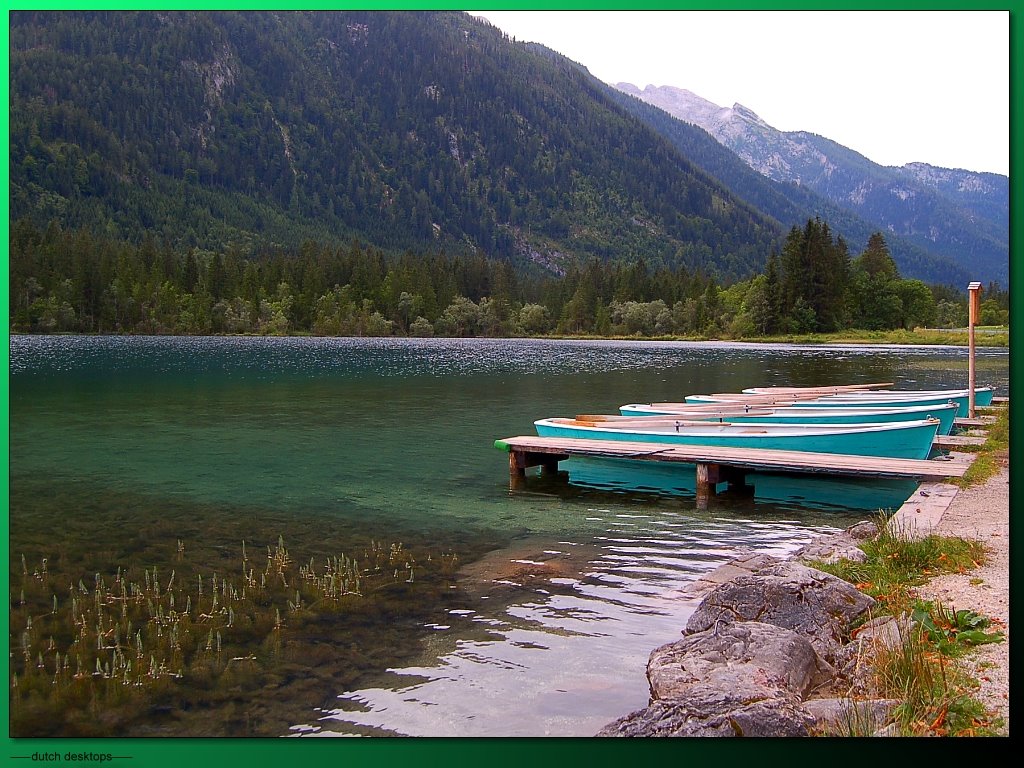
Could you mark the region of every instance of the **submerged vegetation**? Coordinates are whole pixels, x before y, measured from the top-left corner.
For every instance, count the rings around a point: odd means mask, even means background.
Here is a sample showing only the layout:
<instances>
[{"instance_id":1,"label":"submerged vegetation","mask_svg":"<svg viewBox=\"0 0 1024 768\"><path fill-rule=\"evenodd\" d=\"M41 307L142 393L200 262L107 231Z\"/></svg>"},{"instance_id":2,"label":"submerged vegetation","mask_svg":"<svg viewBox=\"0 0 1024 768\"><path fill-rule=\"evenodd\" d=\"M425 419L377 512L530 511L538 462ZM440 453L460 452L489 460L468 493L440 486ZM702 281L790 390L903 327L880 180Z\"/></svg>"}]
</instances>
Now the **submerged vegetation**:
<instances>
[{"instance_id":1,"label":"submerged vegetation","mask_svg":"<svg viewBox=\"0 0 1024 768\"><path fill-rule=\"evenodd\" d=\"M279 536L276 546L258 547L243 541L232 573L218 572L190 563L187 545L179 539L175 542L171 568L127 566L87 575L56 570L54 560L19 557L12 562L10 618L12 630L10 692L12 736L176 735L177 710L222 708L204 727L193 723L187 733L258 734L262 725L245 699L273 687L302 658L307 663L325 662L339 655L318 639L327 636L355 655L362 653L350 630L367 622L366 613L384 611L380 602L447 587L459 562L455 553L416 555L399 543L372 542L357 556L297 559Z\"/></svg>"}]
</instances>

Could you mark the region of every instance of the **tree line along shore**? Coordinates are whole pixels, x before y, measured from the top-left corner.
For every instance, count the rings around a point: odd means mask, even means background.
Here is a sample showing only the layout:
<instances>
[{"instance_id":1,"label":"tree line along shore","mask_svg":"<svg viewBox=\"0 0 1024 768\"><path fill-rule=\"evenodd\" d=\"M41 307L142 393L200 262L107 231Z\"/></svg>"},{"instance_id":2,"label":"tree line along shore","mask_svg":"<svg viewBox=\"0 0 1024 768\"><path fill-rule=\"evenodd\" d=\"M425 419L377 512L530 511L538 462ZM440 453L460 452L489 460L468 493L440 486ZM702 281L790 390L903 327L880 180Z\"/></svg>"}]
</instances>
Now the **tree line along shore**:
<instances>
[{"instance_id":1,"label":"tree line along shore","mask_svg":"<svg viewBox=\"0 0 1024 768\"><path fill-rule=\"evenodd\" d=\"M522 268L477 254L391 254L355 241L339 246L308 241L295 248L267 248L249 254L234 246L220 252L177 250L146 235L137 245L107 238L87 230L65 230L54 223L43 229L20 219L10 232L10 331L17 333L164 334L191 335L245 334L342 336L483 337L550 336L916 343L966 344L967 302L965 291L901 277L882 235L876 232L858 256L818 218L791 229L780 252L771 254L764 271L747 280L721 284L713 275L633 261L588 261L556 271ZM992 282L983 293L981 325L1009 326L1009 292ZM979 345L1008 345L1008 331L978 334Z\"/></svg>"}]
</instances>

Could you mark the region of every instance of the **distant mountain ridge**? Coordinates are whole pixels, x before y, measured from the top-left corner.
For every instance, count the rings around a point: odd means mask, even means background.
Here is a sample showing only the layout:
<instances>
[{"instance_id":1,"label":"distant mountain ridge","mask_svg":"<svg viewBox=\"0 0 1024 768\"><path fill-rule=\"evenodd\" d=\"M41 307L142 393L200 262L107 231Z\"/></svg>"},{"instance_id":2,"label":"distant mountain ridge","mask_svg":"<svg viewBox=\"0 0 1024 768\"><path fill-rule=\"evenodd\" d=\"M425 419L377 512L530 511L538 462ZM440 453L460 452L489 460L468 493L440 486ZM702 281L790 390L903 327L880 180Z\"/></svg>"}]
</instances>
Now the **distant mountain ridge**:
<instances>
[{"instance_id":1,"label":"distant mountain ridge","mask_svg":"<svg viewBox=\"0 0 1024 768\"><path fill-rule=\"evenodd\" d=\"M829 224L834 233L844 238L853 253L857 253L880 228L857 214L835 203L804 185L775 181L756 171L703 128L672 116L667 111L607 85L610 95L630 113L663 135L684 155L710 175L723 183L736 195L788 227L801 227L809 219L820 218ZM964 267L948 257L933 253L901 237L888 233L886 239L891 253L902 275L931 283L960 287L976 277Z\"/></svg>"},{"instance_id":2,"label":"distant mountain ridge","mask_svg":"<svg viewBox=\"0 0 1024 768\"><path fill-rule=\"evenodd\" d=\"M740 104L723 108L683 88L647 85L643 90L630 83L618 83L613 87L661 109L676 118L701 127L760 174L777 182L805 186L876 227L888 236L900 237L931 253L949 258L976 278L1008 285L1009 263L1009 179L1004 175L941 168L917 161L902 167L883 166L832 140L804 131L781 131L769 125L751 109Z\"/></svg>"}]
</instances>

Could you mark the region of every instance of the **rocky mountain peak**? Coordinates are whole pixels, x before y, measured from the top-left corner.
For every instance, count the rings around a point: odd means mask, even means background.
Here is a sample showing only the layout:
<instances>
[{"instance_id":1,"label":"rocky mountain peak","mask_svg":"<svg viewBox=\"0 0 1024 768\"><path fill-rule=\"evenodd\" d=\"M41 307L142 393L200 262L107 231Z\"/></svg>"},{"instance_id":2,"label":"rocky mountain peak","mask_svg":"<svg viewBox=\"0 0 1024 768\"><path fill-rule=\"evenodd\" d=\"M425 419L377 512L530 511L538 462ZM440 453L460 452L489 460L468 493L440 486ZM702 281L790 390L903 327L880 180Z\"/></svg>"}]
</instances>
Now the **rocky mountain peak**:
<instances>
[{"instance_id":1,"label":"rocky mountain peak","mask_svg":"<svg viewBox=\"0 0 1024 768\"><path fill-rule=\"evenodd\" d=\"M683 121L704 129L753 169L778 183L803 186L863 218L881 231L897 235L926 250L958 262L969 262L974 270L1005 283L1008 273L1008 178L1002 175L941 168L920 161L899 168L879 165L854 150L807 131L782 131L771 126L751 109L739 103L724 109L683 88L648 85L643 91L632 87L631 94Z\"/></svg>"}]
</instances>

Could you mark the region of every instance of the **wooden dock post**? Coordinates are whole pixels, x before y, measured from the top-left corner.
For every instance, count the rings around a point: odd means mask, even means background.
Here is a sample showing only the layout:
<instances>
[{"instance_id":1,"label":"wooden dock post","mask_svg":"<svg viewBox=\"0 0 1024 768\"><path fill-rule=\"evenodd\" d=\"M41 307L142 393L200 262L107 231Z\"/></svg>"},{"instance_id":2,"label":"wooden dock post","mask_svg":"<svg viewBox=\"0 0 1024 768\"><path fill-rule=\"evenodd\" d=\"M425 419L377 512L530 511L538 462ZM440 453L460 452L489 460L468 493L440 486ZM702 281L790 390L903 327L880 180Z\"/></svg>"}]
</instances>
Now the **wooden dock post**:
<instances>
[{"instance_id":1,"label":"wooden dock post","mask_svg":"<svg viewBox=\"0 0 1024 768\"><path fill-rule=\"evenodd\" d=\"M717 484L720 478L720 465L698 461L696 465L696 496L697 508L701 510L707 509L710 498L717 494Z\"/></svg>"},{"instance_id":2,"label":"wooden dock post","mask_svg":"<svg viewBox=\"0 0 1024 768\"><path fill-rule=\"evenodd\" d=\"M709 499L717 495L717 485L722 482L727 482L730 490L748 488L745 484L746 472L741 468L717 463L703 462L696 462L696 494L699 509L706 509Z\"/></svg>"},{"instance_id":3,"label":"wooden dock post","mask_svg":"<svg viewBox=\"0 0 1024 768\"><path fill-rule=\"evenodd\" d=\"M568 454L561 452L548 452L505 446L509 453L510 484L513 489L522 487L526 474L526 469L536 466L540 466L543 473L548 474L557 474L559 461L569 458Z\"/></svg>"},{"instance_id":4,"label":"wooden dock post","mask_svg":"<svg viewBox=\"0 0 1024 768\"><path fill-rule=\"evenodd\" d=\"M968 324L969 336L969 353L968 412L967 416L972 419L976 417L975 402L976 371L975 360L975 351L976 347L975 328L979 321L980 311L980 295L982 287L980 282L972 282L968 284L969 302L969 320Z\"/></svg>"},{"instance_id":5,"label":"wooden dock post","mask_svg":"<svg viewBox=\"0 0 1024 768\"><path fill-rule=\"evenodd\" d=\"M526 467L525 458L525 452L517 450L509 450L509 469L511 478L521 478L525 477L525 471Z\"/></svg>"}]
</instances>

